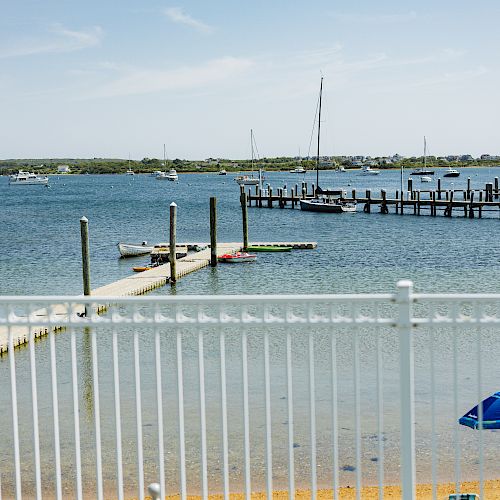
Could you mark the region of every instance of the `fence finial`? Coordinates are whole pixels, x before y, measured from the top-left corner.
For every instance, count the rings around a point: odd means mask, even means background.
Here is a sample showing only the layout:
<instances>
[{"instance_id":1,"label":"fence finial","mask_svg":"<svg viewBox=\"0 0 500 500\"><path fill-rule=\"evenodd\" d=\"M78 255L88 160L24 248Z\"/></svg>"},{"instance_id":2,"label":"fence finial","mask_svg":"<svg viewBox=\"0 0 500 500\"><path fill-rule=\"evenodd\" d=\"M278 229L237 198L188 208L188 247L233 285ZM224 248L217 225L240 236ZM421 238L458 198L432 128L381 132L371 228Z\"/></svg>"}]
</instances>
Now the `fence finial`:
<instances>
[{"instance_id":1,"label":"fence finial","mask_svg":"<svg viewBox=\"0 0 500 500\"><path fill-rule=\"evenodd\" d=\"M160 485L157 483L151 483L148 487L148 492L152 497L153 500L160 500Z\"/></svg>"}]
</instances>

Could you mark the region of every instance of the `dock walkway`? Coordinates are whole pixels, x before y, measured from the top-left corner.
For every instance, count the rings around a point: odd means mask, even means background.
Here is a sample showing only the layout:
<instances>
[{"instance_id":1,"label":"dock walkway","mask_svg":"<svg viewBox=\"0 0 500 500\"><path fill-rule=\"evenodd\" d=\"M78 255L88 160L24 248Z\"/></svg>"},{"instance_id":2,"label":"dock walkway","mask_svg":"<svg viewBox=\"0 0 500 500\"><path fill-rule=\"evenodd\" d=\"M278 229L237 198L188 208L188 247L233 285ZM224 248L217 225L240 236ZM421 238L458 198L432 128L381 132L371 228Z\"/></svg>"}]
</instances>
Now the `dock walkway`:
<instances>
[{"instance_id":1,"label":"dock walkway","mask_svg":"<svg viewBox=\"0 0 500 500\"><path fill-rule=\"evenodd\" d=\"M95 289L91 291L91 297L100 297L140 295L147 293L166 284L170 279L170 264L164 264L149 270L135 274ZM207 248L196 253L189 254L185 257L177 259L177 279L210 265L211 251L209 245L199 244ZM31 326L31 334L28 326L12 327L13 340L14 348L27 343L31 335L37 338L48 334L48 328ZM290 246L296 249L314 249L318 245L314 242L251 242L256 246ZM217 255L241 250L244 244L237 242L232 243L218 243L217 248ZM0 355L8 351L8 341L9 333L7 327L0 325ZM32 313L31 317L38 317L42 320L47 319L47 312L44 308ZM53 309L53 316L68 314L66 307L62 305ZM96 307L100 310L105 310L108 304L100 304ZM80 313L84 311L83 303Z\"/></svg>"}]
</instances>

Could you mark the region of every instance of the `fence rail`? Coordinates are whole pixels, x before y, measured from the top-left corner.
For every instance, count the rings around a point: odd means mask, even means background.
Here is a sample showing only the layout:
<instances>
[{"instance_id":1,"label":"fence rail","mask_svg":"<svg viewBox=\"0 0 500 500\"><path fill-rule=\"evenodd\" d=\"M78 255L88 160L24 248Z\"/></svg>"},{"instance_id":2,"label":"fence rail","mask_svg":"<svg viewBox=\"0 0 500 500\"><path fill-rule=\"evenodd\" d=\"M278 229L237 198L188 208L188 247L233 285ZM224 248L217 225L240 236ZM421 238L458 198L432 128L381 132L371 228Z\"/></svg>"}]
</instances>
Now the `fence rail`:
<instances>
[{"instance_id":1,"label":"fence rail","mask_svg":"<svg viewBox=\"0 0 500 500\"><path fill-rule=\"evenodd\" d=\"M478 493L483 497L485 479L495 477L500 450L497 434L482 429L483 414L479 404L479 431L459 426L458 418L499 388L497 355L499 351L500 294L415 294L409 281L400 281L394 294L270 296L99 297L99 304L81 297L0 297L0 335L8 335L9 352L0 358L0 498L43 497L131 497L144 499L146 483L159 482L160 496L197 494L206 499L210 493L222 492L227 499L232 492L265 491L269 499L275 489L286 490L293 499L297 488L308 488L315 499L318 489L331 489L333 498L342 498L343 486L353 486L359 499L367 485L378 486L382 498L385 484L399 484L404 500L416 498L418 483L431 483L433 498L437 498L438 484L451 481L457 494L464 480L477 481ZM28 347L14 350L17 335L29 337ZM48 341L36 338L38 329L49 329Z\"/></svg>"}]
</instances>

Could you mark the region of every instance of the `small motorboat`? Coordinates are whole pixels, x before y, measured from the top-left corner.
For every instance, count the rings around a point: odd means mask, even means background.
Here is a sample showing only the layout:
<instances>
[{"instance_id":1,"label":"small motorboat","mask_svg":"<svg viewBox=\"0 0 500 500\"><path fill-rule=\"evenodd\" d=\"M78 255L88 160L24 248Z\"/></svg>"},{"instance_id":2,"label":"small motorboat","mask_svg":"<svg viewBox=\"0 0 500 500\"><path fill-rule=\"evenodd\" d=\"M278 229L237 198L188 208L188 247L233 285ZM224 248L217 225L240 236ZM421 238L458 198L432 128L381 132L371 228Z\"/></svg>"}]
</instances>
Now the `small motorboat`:
<instances>
[{"instance_id":1,"label":"small motorboat","mask_svg":"<svg viewBox=\"0 0 500 500\"><path fill-rule=\"evenodd\" d=\"M449 167L443 177L458 177L460 176L460 172L457 170L450 167Z\"/></svg>"},{"instance_id":2,"label":"small motorboat","mask_svg":"<svg viewBox=\"0 0 500 500\"><path fill-rule=\"evenodd\" d=\"M420 178L421 182L431 182L432 180L433 179L429 176L421 176Z\"/></svg>"},{"instance_id":3,"label":"small motorboat","mask_svg":"<svg viewBox=\"0 0 500 500\"><path fill-rule=\"evenodd\" d=\"M290 252L293 248L289 246L265 245L252 245L247 247L247 250L251 252Z\"/></svg>"},{"instance_id":4,"label":"small motorboat","mask_svg":"<svg viewBox=\"0 0 500 500\"><path fill-rule=\"evenodd\" d=\"M256 261L257 257L255 254L251 254L246 252L235 252L231 254L224 254L217 257L219 262L231 263L252 262Z\"/></svg>"},{"instance_id":5,"label":"small motorboat","mask_svg":"<svg viewBox=\"0 0 500 500\"><path fill-rule=\"evenodd\" d=\"M146 240L141 243L123 243L121 242L117 244L121 257L131 257L149 254L153 251L153 245L149 245Z\"/></svg>"}]
</instances>

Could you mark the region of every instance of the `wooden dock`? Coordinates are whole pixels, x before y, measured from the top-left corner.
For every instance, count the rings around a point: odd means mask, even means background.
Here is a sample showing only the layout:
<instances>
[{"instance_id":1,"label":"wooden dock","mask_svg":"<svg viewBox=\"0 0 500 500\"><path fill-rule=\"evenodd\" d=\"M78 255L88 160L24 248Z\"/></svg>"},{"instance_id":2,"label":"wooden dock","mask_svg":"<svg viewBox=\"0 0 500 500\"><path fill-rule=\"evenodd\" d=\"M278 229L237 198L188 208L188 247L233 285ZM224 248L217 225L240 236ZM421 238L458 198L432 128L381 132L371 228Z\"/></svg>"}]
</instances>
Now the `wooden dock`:
<instances>
[{"instance_id":1,"label":"wooden dock","mask_svg":"<svg viewBox=\"0 0 500 500\"><path fill-rule=\"evenodd\" d=\"M170 264L164 264L146 271L132 275L104 286L91 290L91 297L100 297L142 295L162 286L169 282L170 276ZM189 254L185 257L178 259L176 269L177 279L210 265L211 250L209 244L196 244L207 248L198 252ZM290 246L296 249L313 249L317 247L317 243L313 242L256 242L251 245L260 246ZM16 326L12 328L14 348L28 343L30 336L29 326ZM243 243L234 243L218 243L217 248L217 255L242 250ZM0 356L8 351L8 328L3 326L0 329ZM32 333L36 339L49 333L48 328L31 326ZM33 316L45 321L48 313L44 308L34 312ZM54 314L67 315L67 309L62 305L54 308ZM99 311L104 311L108 305L103 303L97 306ZM184 244L191 248L197 245L194 244ZM80 313L84 312L83 304ZM54 331L59 331L59 328L54 328Z\"/></svg>"},{"instance_id":2,"label":"wooden dock","mask_svg":"<svg viewBox=\"0 0 500 500\"><path fill-rule=\"evenodd\" d=\"M442 189L441 179L437 179L437 190L413 189L413 179L409 177L406 191L397 190L391 198L384 189L380 189L380 196L374 197L370 189L361 194L352 188L350 195L346 195L342 200L362 205L364 213L370 213L378 208L379 213L388 214L391 206L396 214L409 214L420 215L424 213L435 217L440 211L445 216L450 217L455 214L470 218L476 217L481 218L485 212L491 211L500 212L500 201L499 178L495 177L494 182L485 184L484 189L475 190L471 188L471 179L467 178L467 189ZM247 206L262 208L300 208L300 199L310 199L316 197L316 187L303 182L301 186L297 184L289 190L285 187L274 190L269 184L266 188L255 187L255 191L250 188L246 194ZM244 194L244 186L240 186L241 193Z\"/></svg>"}]
</instances>

